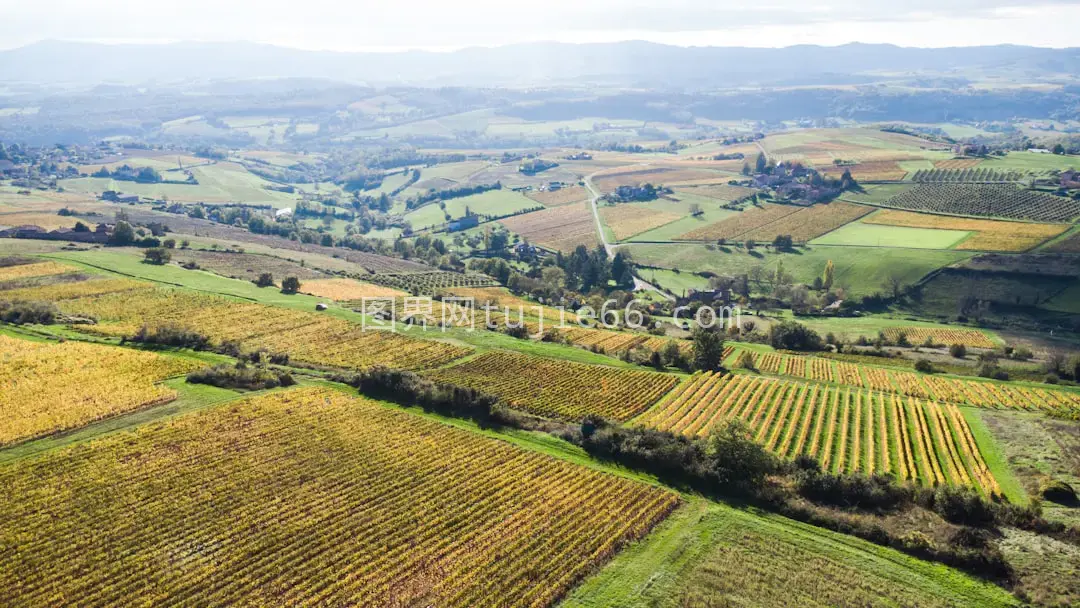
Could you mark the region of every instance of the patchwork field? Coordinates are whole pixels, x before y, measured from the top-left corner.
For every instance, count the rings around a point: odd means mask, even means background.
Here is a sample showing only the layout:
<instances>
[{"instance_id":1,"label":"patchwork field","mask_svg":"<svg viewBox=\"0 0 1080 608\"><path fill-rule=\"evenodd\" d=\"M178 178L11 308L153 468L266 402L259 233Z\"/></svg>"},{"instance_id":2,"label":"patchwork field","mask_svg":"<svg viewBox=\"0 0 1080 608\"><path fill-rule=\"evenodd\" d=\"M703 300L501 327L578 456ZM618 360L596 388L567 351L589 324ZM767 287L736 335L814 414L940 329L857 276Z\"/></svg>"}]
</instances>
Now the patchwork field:
<instances>
[{"instance_id":1,"label":"patchwork field","mask_svg":"<svg viewBox=\"0 0 1080 608\"><path fill-rule=\"evenodd\" d=\"M497 351L493 351L468 360L462 363L426 373L431 379L469 387L495 394L512 406L536 414L570 420L579 420L590 413L615 420L626 420L641 412L673 387L678 381L674 376L652 372L595 366Z\"/></svg>"},{"instance_id":2,"label":"patchwork field","mask_svg":"<svg viewBox=\"0 0 1080 608\"><path fill-rule=\"evenodd\" d=\"M689 186L682 186L675 189L676 196L688 194L724 201L738 201L751 196L757 192L757 190L750 188L725 184L717 185Z\"/></svg>"},{"instance_id":3,"label":"patchwork field","mask_svg":"<svg viewBox=\"0 0 1080 608\"><path fill-rule=\"evenodd\" d=\"M965 250L1015 251L1026 251L1065 232L1070 226L1059 224L1041 224L949 217L890 210L882 210L864 219L864 223L927 229L940 229L973 232L971 236L956 245L956 249Z\"/></svg>"},{"instance_id":4,"label":"patchwork field","mask_svg":"<svg viewBox=\"0 0 1080 608\"><path fill-rule=\"evenodd\" d=\"M784 216L773 222L737 236L736 240L752 240L760 242L771 242L777 235L790 235L795 243L803 243L830 232L872 212L873 208L837 201L828 204L811 206L789 215Z\"/></svg>"},{"instance_id":5,"label":"patchwork field","mask_svg":"<svg viewBox=\"0 0 1080 608\"><path fill-rule=\"evenodd\" d=\"M590 249L596 247L599 243L594 219L588 203L577 203L530 213L500 220L501 224L509 230L522 236L531 243L566 253L572 252L578 245L583 245Z\"/></svg>"},{"instance_id":6,"label":"patchwork field","mask_svg":"<svg viewBox=\"0 0 1080 608\"><path fill-rule=\"evenodd\" d=\"M818 459L824 469L840 473L862 473L885 472L926 485L949 484L977 488L987 496L1001 492L983 459L963 415L954 406L862 390L832 389L818 385L739 375L717 376L706 372L683 384L672 396L637 419L635 423L694 437L703 437L727 419L746 420L757 440L781 457L790 458L806 453Z\"/></svg>"},{"instance_id":7,"label":"patchwork field","mask_svg":"<svg viewBox=\"0 0 1080 608\"><path fill-rule=\"evenodd\" d=\"M426 228L440 225L451 219L458 219L466 216L467 212L486 216L497 217L542 207L537 203L527 198L520 193L505 189L489 191L469 196L445 200L445 209L440 207L438 203L430 203L406 214L405 219L410 222L414 229Z\"/></svg>"},{"instance_id":8,"label":"patchwork field","mask_svg":"<svg viewBox=\"0 0 1080 608\"><path fill-rule=\"evenodd\" d=\"M0 499L0 528L6 543L18 541L19 550L0 555L0 602L7 605L64 603L121 604L184 601L214 605L256 603L304 606L329 605L550 606L581 578L611 558L622 545L645 534L679 503L674 493L585 468L328 389L300 389L255 398L116 435L78 449L62 451L0 467L0 479L8 490Z\"/></svg>"},{"instance_id":9,"label":"patchwork field","mask_svg":"<svg viewBox=\"0 0 1080 608\"><path fill-rule=\"evenodd\" d=\"M173 400L176 392L157 383L161 380L188 372L201 365L191 360L126 349L73 342L58 343L34 342L0 334L0 410L0 445L16 442L85 425L90 422L143 407Z\"/></svg>"},{"instance_id":10,"label":"patchwork field","mask_svg":"<svg viewBox=\"0 0 1080 608\"><path fill-rule=\"evenodd\" d=\"M654 185L665 185L690 184L701 185L710 183L723 184L730 179L730 174L716 172L700 169L685 169L662 167L651 167L639 169L623 169L604 172L595 176L592 181L601 191L606 193L614 191L618 186L637 186L648 182Z\"/></svg>"},{"instance_id":11,"label":"patchwork field","mask_svg":"<svg viewBox=\"0 0 1080 608\"><path fill-rule=\"evenodd\" d=\"M859 163L852 165L827 165L818 167L819 171L832 178L840 178L848 170L854 179L860 182L879 181L898 181L904 179L908 172L895 161L873 161Z\"/></svg>"},{"instance_id":12,"label":"patchwork field","mask_svg":"<svg viewBox=\"0 0 1080 608\"><path fill-rule=\"evenodd\" d=\"M616 240L620 241L680 219L682 215L674 212L660 210L632 203L625 203L612 206L602 206L599 210L602 221L610 228Z\"/></svg>"}]
</instances>

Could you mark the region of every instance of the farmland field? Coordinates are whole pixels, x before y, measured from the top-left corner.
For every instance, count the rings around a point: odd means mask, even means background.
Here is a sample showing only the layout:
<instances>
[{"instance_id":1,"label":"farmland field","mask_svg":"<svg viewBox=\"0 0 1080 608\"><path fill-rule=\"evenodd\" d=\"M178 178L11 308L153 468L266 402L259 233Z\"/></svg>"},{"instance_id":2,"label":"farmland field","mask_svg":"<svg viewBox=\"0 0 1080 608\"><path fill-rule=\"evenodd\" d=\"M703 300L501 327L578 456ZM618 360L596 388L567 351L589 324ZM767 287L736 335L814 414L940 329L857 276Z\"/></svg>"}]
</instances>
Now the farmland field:
<instances>
[{"instance_id":1,"label":"farmland field","mask_svg":"<svg viewBox=\"0 0 1080 608\"><path fill-rule=\"evenodd\" d=\"M616 240L621 241L680 219L683 215L673 212L660 210L631 203L625 203L612 206L603 206L599 210L602 221L610 228Z\"/></svg>"},{"instance_id":2,"label":"farmland field","mask_svg":"<svg viewBox=\"0 0 1080 608\"><path fill-rule=\"evenodd\" d=\"M828 176L834 178L840 178L846 171L850 171L853 178L858 181L896 181L904 179L907 173L896 161L873 161L850 165L825 165L818 169Z\"/></svg>"},{"instance_id":3,"label":"farmland field","mask_svg":"<svg viewBox=\"0 0 1080 608\"><path fill-rule=\"evenodd\" d=\"M563 187L557 190L534 191L527 192L525 196L547 207L556 207L573 203L590 200L589 192L583 187L579 186Z\"/></svg>"},{"instance_id":4,"label":"farmland field","mask_svg":"<svg viewBox=\"0 0 1080 608\"><path fill-rule=\"evenodd\" d=\"M960 312L958 307L963 298L970 296L979 300L999 305L1040 307L1078 282L1073 277L1029 273L997 272L949 268L936 275L919 288L919 297L916 303L916 309L939 315L954 315Z\"/></svg>"},{"instance_id":5,"label":"farmland field","mask_svg":"<svg viewBox=\"0 0 1080 608\"><path fill-rule=\"evenodd\" d=\"M753 230L764 227L785 217L803 210L802 207L766 203L759 207L751 208L737 215L686 233L680 236L680 240L697 240L714 241L721 238L734 239Z\"/></svg>"},{"instance_id":6,"label":"farmland field","mask_svg":"<svg viewBox=\"0 0 1080 608\"><path fill-rule=\"evenodd\" d=\"M848 224L813 240L810 244L831 245L916 248L921 249L951 249L958 243L968 237L971 233L966 231L879 225L867 223L865 219L861 221Z\"/></svg>"},{"instance_id":7,"label":"farmland field","mask_svg":"<svg viewBox=\"0 0 1080 608\"><path fill-rule=\"evenodd\" d=\"M924 211L946 214L1008 218L1050 222L1068 222L1080 216L1080 201L1024 189L1014 185L991 185L957 184L936 185L920 184L880 203L885 206L912 211Z\"/></svg>"},{"instance_id":8,"label":"farmland field","mask_svg":"<svg viewBox=\"0 0 1080 608\"><path fill-rule=\"evenodd\" d=\"M706 271L722 274L750 273L756 266L772 272L781 261L786 272L790 273L796 282L811 284L814 278L820 276L829 260L834 260L836 284L843 286L849 295L865 295L881 290L887 277L894 274L905 284L913 284L928 273L938 268L970 257L970 252L910 249L862 248L853 256L851 248L820 245L802 251L797 255L755 251L753 256L742 250L731 249L730 254L720 250L710 250L701 245L683 244L647 244L643 243L620 246L629 250L635 262L666 268L677 268L684 273Z\"/></svg>"},{"instance_id":9,"label":"farmland field","mask_svg":"<svg viewBox=\"0 0 1080 608\"><path fill-rule=\"evenodd\" d=\"M18 537L20 549L0 556L0 602L6 605L64 603L110 604L191 602L222 605L252 602L297 605L411 605L418 602L443 606L550 606L583 576L611 558L623 544L643 535L679 503L675 493L574 465L329 389L299 389L251 399L109 437L89 445L3 466L0 476L7 491L0 500L0 525L7 543Z\"/></svg>"},{"instance_id":10,"label":"farmland field","mask_svg":"<svg viewBox=\"0 0 1080 608\"><path fill-rule=\"evenodd\" d=\"M429 271L427 272L384 272L376 273L367 278L372 282L415 294L428 295L433 295L440 290L465 287L486 287L498 284L494 280L485 275L473 273L462 273L446 271Z\"/></svg>"},{"instance_id":11,"label":"farmland field","mask_svg":"<svg viewBox=\"0 0 1080 608\"><path fill-rule=\"evenodd\" d=\"M466 386L495 394L512 406L537 414L571 420L579 420L590 413L617 420L627 420L647 408L678 382L674 376L651 372L584 365L505 352L493 351L455 365L426 373L433 380Z\"/></svg>"},{"instance_id":12,"label":"farmland field","mask_svg":"<svg viewBox=\"0 0 1080 608\"><path fill-rule=\"evenodd\" d=\"M303 281L324 278L328 275L315 269L279 257L246 253L238 253L197 250L181 250L174 253L174 260L180 264L193 262L203 269L226 277L249 280L256 280L262 273L269 272L278 282L286 277L293 276Z\"/></svg>"},{"instance_id":13,"label":"farmland field","mask_svg":"<svg viewBox=\"0 0 1080 608\"><path fill-rule=\"evenodd\" d=\"M400 297L409 296L408 292L396 289L346 278L333 278L304 281L301 286L301 292L338 301L360 300L365 297Z\"/></svg>"},{"instance_id":14,"label":"farmland field","mask_svg":"<svg viewBox=\"0 0 1080 608\"><path fill-rule=\"evenodd\" d=\"M824 205L815 205L783 217L773 222L737 236L736 240L749 240L770 242L778 235L790 235L796 243L806 242L831 231L870 213L873 209L869 207L837 201Z\"/></svg>"},{"instance_id":15,"label":"farmland field","mask_svg":"<svg viewBox=\"0 0 1080 608\"><path fill-rule=\"evenodd\" d=\"M246 350L264 349L276 353L288 353L294 361L331 367L352 369L383 365L417 369L441 365L467 353L467 349L442 342L422 340L384 331L366 331L359 325L340 319L303 311L279 308L190 291L155 287L151 284L123 279L105 279L0 292L3 298L48 301L55 302L62 312L97 319L97 324L86 327L87 331L108 336L131 336L141 328L178 327L195 331L217 344L234 340Z\"/></svg>"},{"instance_id":16,"label":"farmland field","mask_svg":"<svg viewBox=\"0 0 1080 608\"><path fill-rule=\"evenodd\" d=\"M682 384L671 396L636 419L634 423L699 438L730 418L746 420L756 440L781 457L792 458L805 453L817 458L824 469L839 473L893 472L899 479L916 481L929 486L943 483L973 487L990 496L1001 492L985 464L964 417L955 406L859 389L843 389L743 375L718 376L705 372Z\"/></svg>"},{"instance_id":17,"label":"farmland field","mask_svg":"<svg viewBox=\"0 0 1080 608\"><path fill-rule=\"evenodd\" d=\"M572 252L579 244L591 249L599 244L594 218L590 209L588 203L577 203L529 213L500 220L501 224L511 231L528 239L531 243L566 253Z\"/></svg>"},{"instance_id":18,"label":"farmland field","mask_svg":"<svg viewBox=\"0 0 1080 608\"><path fill-rule=\"evenodd\" d=\"M1026 251L1065 232L1069 226L1058 224L1041 224L949 217L890 210L882 210L864 219L864 223L927 229L941 229L973 232L973 235L959 243L955 248L964 250Z\"/></svg>"},{"instance_id":19,"label":"farmland field","mask_svg":"<svg viewBox=\"0 0 1080 608\"><path fill-rule=\"evenodd\" d=\"M0 335L0 409L4 414L0 422L0 445L74 428L102 418L170 400L177 395L174 391L158 384L161 380L188 372L200 365L192 360L118 348L73 342L41 343Z\"/></svg>"},{"instance_id":20,"label":"farmland field","mask_svg":"<svg viewBox=\"0 0 1080 608\"><path fill-rule=\"evenodd\" d=\"M406 214L405 219L410 222L414 229L418 229L440 225L447 221L446 214L450 215L450 219L457 219L466 216L466 209L470 213L492 216L502 216L534 208L538 208L542 206L517 192L504 189L493 190L469 196L445 200L445 210L439 207L438 203L430 203Z\"/></svg>"}]
</instances>

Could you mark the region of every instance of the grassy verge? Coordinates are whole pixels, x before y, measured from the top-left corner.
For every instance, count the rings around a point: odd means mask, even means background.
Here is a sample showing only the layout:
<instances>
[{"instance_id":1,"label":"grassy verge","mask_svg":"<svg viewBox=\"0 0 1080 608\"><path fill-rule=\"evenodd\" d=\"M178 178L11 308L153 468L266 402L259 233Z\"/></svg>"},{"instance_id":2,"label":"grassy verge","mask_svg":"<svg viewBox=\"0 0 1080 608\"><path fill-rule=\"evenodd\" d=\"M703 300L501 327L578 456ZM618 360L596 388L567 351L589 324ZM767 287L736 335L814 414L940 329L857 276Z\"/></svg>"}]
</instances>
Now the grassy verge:
<instances>
[{"instance_id":1,"label":"grassy verge","mask_svg":"<svg viewBox=\"0 0 1080 608\"><path fill-rule=\"evenodd\" d=\"M982 416L982 409L964 406L959 408L971 430L979 450L988 467L1001 488L1002 492L1009 501L1015 504L1022 505L1028 503L1028 495L1013 474L1004 454L990 432Z\"/></svg>"}]
</instances>

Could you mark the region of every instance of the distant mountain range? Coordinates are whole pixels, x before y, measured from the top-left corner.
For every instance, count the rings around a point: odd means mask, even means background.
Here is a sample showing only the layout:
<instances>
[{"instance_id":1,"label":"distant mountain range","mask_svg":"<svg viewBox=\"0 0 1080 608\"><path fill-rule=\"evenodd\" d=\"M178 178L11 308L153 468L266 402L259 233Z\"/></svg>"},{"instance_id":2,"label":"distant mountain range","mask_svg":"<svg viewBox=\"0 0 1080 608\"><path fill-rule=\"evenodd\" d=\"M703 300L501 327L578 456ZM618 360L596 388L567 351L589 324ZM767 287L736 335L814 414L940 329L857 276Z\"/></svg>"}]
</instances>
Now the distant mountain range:
<instances>
[{"instance_id":1,"label":"distant mountain range","mask_svg":"<svg viewBox=\"0 0 1080 608\"><path fill-rule=\"evenodd\" d=\"M545 86L581 84L634 87L695 89L757 86L830 85L914 81L915 86L952 88L987 75L1026 81L1076 82L1080 69L1080 48L1054 49L1005 45L995 46L924 49L875 44L850 44L836 47L796 46L776 49L729 47L681 47L642 42L591 44L533 43L490 48L469 48L447 53L416 51L384 53L317 52L252 43L107 44L48 41L0 52L0 81L87 86L102 83L132 84L262 78L314 78L378 85L465 86Z\"/></svg>"}]
</instances>

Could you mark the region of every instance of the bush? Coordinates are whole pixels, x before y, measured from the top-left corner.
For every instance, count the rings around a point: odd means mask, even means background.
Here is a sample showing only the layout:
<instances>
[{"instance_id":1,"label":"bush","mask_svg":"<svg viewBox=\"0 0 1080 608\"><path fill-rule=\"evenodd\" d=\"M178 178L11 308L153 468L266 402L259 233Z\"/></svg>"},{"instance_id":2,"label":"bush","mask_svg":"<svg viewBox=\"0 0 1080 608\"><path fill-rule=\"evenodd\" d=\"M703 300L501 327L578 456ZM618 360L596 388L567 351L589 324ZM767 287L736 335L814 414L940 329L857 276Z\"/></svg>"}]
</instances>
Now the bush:
<instances>
[{"instance_id":1,"label":"bush","mask_svg":"<svg viewBox=\"0 0 1080 608\"><path fill-rule=\"evenodd\" d=\"M493 395L474 389L441 383L436 383L410 372L390 369L383 367L374 367L348 379L333 378L337 381L343 381L355 387L365 395L394 402L403 405L416 405L426 410L448 415L468 418L483 422L494 422L498 420L496 409L498 398Z\"/></svg>"},{"instance_id":2,"label":"bush","mask_svg":"<svg viewBox=\"0 0 1080 608\"><path fill-rule=\"evenodd\" d=\"M144 251L144 261L154 265L166 265L171 259L171 254L167 248L152 248Z\"/></svg>"},{"instance_id":3,"label":"bush","mask_svg":"<svg viewBox=\"0 0 1080 608\"><path fill-rule=\"evenodd\" d=\"M261 273L258 278L254 281L256 285L261 288L266 287L272 287L274 284L273 278L271 273Z\"/></svg>"},{"instance_id":4,"label":"bush","mask_svg":"<svg viewBox=\"0 0 1080 608\"><path fill-rule=\"evenodd\" d=\"M54 323L59 315L59 311L52 302L29 301L12 301L2 300L0 304L0 321L19 325L24 324L41 324L45 325Z\"/></svg>"},{"instance_id":5,"label":"bush","mask_svg":"<svg viewBox=\"0 0 1080 608\"><path fill-rule=\"evenodd\" d=\"M952 357L961 359L966 357L967 353L966 345L961 344L953 344L949 346L949 353Z\"/></svg>"},{"instance_id":6,"label":"bush","mask_svg":"<svg viewBox=\"0 0 1080 608\"><path fill-rule=\"evenodd\" d=\"M239 362L236 366L222 365L195 371L188 374L186 382L210 385L223 388L257 390L291 386L297 383L288 372L273 370L261 366L251 367Z\"/></svg>"},{"instance_id":7,"label":"bush","mask_svg":"<svg viewBox=\"0 0 1080 608\"><path fill-rule=\"evenodd\" d=\"M170 249L175 249L176 245L176 240L171 238L164 240L162 244L165 248Z\"/></svg>"},{"instance_id":8,"label":"bush","mask_svg":"<svg viewBox=\"0 0 1080 608\"><path fill-rule=\"evenodd\" d=\"M282 282L281 292L287 294L294 294L298 292L301 286L299 279L295 277L287 277Z\"/></svg>"},{"instance_id":9,"label":"bush","mask_svg":"<svg viewBox=\"0 0 1080 608\"><path fill-rule=\"evenodd\" d=\"M915 362L914 367L915 370L922 373L930 374L934 373L934 368L932 362L926 359L920 359Z\"/></svg>"},{"instance_id":10,"label":"bush","mask_svg":"<svg viewBox=\"0 0 1080 608\"><path fill-rule=\"evenodd\" d=\"M737 367L745 369L754 370L756 369L753 355L748 351L743 351L740 355L737 362Z\"/></svg>"},{"instance_id":11,"label":"bush","mask_svg":"<svg viewBox=\"0 0 1080 608\"><path fill-rule=\"evenodd\" d=\"M996 519L993 505L983 500L981 496L972 490L964 488L958 488L950 486L939 486L933 494L933 510L947 520L956 524L983 527L993 525Z\"/></svg>"},{"instance_id":12,"label":"bush","mask_svg":"<svg viewBox=\"0 0 1080 608\"><path fill-rule=\"evenodd\" d=\"M519 326L514 326L507 324L504 329L505 334L511 337L519 339L529 339L529 329L523 324Z\"/></svg>"},{"instance_id":13,"label":"bush","mask_svg":"<svg viewBox=\"0 0 1080 608\"><path fill-rule=\"evenodd\" d=\"M910 487L898 485L889 476L877 475L869 477L857 475L836 475L811 469L800 471L797 475L797 488L800 495L814 502L849 508L868 509L882 511L896 509L910 503L915 493Z\"/></svg>"},{"instance_id":14,"label":"bush","mask_svg":"<svg viewBox=\"0 0 1080 608\"><path fill-rule=\"evenodd\" d=\"M203 350L208 349L210 345L210 339L206 336L176 325L166 325L150 328L144 325L132 336L126 339L132 341L147 344Z\"/></svg>"},{"instance_id":15,"label":"bush","mask_svg":"<svg viewBox=\"0 0 1080 608\"><path fill-rule=\"evenodd\" d=\"M818 351L823 349L823 342L819 334L799 323L792 321L785 321L771 327L769 331L769 344L777 349L808 351Z\"/></svg>"}]
</instances>

